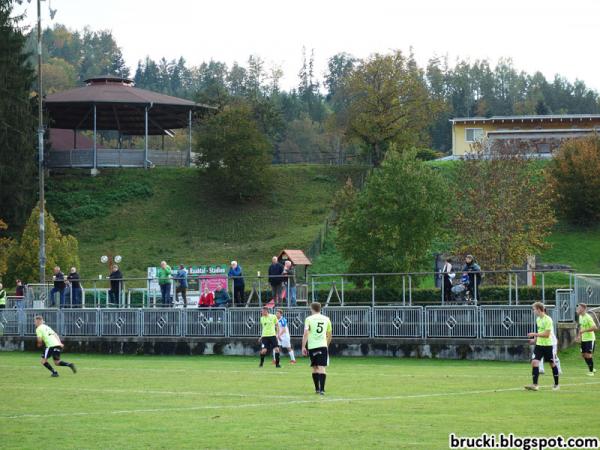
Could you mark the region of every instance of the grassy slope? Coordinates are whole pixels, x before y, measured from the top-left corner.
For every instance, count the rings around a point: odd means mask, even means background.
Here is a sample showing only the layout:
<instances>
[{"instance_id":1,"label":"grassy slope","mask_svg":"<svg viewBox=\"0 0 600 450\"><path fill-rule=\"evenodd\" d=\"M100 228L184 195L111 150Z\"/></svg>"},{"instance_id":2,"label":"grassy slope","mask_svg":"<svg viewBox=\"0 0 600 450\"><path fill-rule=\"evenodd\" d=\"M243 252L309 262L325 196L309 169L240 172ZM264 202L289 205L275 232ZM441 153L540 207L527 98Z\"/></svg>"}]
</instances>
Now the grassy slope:
<instances>
[{"instance_id":1,"label":"grassy slope","mask_svg":"<svg viewBox=\"0 0 600 450\"><path fill-rule=\"evenodd\" d=\"M262 203L231 206L212 194L206 180L195 169L156 169L146 172L138 170L106 171L99 177L108 178L102 181L70 174L56 177L52 184L58 192L65 186L85 200L84 191L93 196L96 189L109 189L111 182L118 184L121 180L142 179L152 187L153 196L139 200L129 199L108 214L79 222L70 227L80 243L81 271L84 276L95 277L106 269L99 262L99 257L105 253L121 254L123 258L122 268L126 276L145 276L145 267L159 264L163 258L172 264L185 263L225 263L233 259L240 261L247 274L260 270L265 273L272 256L284 248L307 248L315 238L329 213L333 194L344 182L348 173L357 173L358 169L323 166L275 166L276 185L271 195ZM65 193L66 198L73 194Z\"/></svg>"},{"instance_id":2,"label":"grassy slope","mask_svg":"<svg viewBox=\"0 0 600 450\"><path fill-rule=\"evenodd\" d=\"M37 353L0 353L0 367L3 371L0 440L3 448L38 449L43 438L45 448L165 448L357 448L448 449L448 434L452 432L464 436L476 436L482 433L514 433L520 436L582 436L597 435L592 412L581 405L594 405L600 401L599 379L588 378L581 359L573 351L561 356L564 373L561 392L549 391L552 380L548 375L541 376L541 392L526 392L521 387L531 381L529 364L476 361L451 361L386 358L333 358L327 382L327 396L315 397L306 359L302 358L297 366L289 366L285 357L283 369L277 370L271 365L259 370L257 357L182 357L65 355L65 359L78 363L79 373L73 376L67 368L60 368L60 377L52 380L48 371L39 365ZM40 436L40 430L60 430L52 436Z\"/></svg>"}]
</instances>

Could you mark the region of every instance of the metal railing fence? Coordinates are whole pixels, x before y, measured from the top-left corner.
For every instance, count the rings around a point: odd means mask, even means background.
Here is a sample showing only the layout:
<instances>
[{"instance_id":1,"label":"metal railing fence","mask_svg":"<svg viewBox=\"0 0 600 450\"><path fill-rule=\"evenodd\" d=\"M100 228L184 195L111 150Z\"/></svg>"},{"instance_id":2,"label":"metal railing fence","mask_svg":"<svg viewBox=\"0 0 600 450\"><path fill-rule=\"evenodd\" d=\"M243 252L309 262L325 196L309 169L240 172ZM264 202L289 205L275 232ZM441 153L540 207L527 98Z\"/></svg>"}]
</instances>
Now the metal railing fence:
<instances>
[{"instance_id":1,"label":"metal railing fence","mask_svg":"<svg viewBox=\"0 0 600 450\"><path fill-rule=\"evenodd\" d=\"M261 308L257 307L242 308L199 308L189 309L159 308L84 308L68 310L46 309L0 309L0 336L35 336L34 317L39 314L43 316L47 324L63 336L132 337L192 337L257 338L261 333L260 318ZM333 306L324 308L324 314L331 318L334 338L402 338L422 339L435 338L496 339L500 338L525 339L528 332L535 330L535 318L530 307L510 305L456 305L452 306L353 306L349 307ZM311 313L308 308L297 307L284 309L291 337L298 339L303 335L305 318ZM560 315L560 309L552 305L547 307L556 324Z\"/></svg>"}]
</instances>

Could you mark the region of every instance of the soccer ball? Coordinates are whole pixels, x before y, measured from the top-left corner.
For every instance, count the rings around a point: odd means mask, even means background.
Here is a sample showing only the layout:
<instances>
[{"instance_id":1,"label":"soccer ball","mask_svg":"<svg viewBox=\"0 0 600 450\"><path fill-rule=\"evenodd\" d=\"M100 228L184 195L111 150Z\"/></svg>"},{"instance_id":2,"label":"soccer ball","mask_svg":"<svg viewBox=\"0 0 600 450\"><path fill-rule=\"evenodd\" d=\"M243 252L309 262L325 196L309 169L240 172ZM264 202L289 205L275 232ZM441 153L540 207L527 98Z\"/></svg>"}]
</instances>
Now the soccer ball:
<instances>
[{"instance_id":1,"label":"soccer ball","mask_svg":"<svg viewBox=\"0 0 600 450\"><path fill-rule=\"evenodd\" d=\"M108 256L104 255L100 258L101 263L107 263L108 261Z\"/></svg>"}]
</instances>

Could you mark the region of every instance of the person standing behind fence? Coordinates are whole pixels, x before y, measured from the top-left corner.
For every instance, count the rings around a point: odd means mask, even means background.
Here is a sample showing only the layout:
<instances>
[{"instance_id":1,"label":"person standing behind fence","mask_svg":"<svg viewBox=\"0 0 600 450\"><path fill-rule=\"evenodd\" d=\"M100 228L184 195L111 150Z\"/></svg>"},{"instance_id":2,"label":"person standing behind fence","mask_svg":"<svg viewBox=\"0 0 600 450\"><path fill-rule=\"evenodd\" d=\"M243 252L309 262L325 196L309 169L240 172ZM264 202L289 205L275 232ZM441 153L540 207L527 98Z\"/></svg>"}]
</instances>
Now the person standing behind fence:
<instances>
[{"instance_id":1,"label":"person standing behind fence","mask_svg":"<svg viewBox=\"0 0 600 450\"><path fill-rule=\"evenodd\" d=\"M0 282L0 309L2 309L6 308L7 294L5 289L4 289L2 284Z\"/></svg>"},{"instance_id":2,"label":"person standing behind fence","mask_svg":"<svg viewBox=\"0 0 600 450\"><path fill-rule=\"evenodd\" d=\"M71 301L71 307L81 307L82 301L82 290L80 282L80 276L77 272L76 268L72 267L68 276L67 275L67 279L70 285Z\"/></svg>"},{"instance_id":3,"label":"person standing behind fence","mask_svg":"<svg viewBox=\"0 0 600 450\"><path fill-rule=\"evenodd\" d=\"M237 261L231 261L231 266L228 273L228 277L233 279L233 305L243 306L245 300L244 296L245 282L244 280L241 266L238 265Z\"/></svg>"},{"instance_id":4,"label":"person standing behind fence","mask_svg":"<svg viewBox=\"0 0 600 450\"><path fill-rule=\"evenodd\" d=\"M163 306L171 306L171 281L172 269L165 261L161 261L160 266L157 272L157 276L161 292L161 297Z\"/></svg>"},{"instance_id":5,"label":"person standing behind fence","mask_svg":"<svg viewBox=\"0 0 600 450\"><path fill-rule=\"evenodd\" d=\"M122 285L122 280L123 276L117 265L113 265L111 274L109 276L110 280L109 303L119 305L120 303L120 293Z\"/></svg>"},{"instance_id":6,"label":"person standing behind fence","mask_svg":"<svg viewBox=\"0 0 600 450\"><path fill-rule=\"evenodd\" d=\"M178 294L181 293L184 304L184 308L187 308L187 299L188 277L188 272L183 265L179 264L179 269L176 274L178 285L176 288L176 299L178 299Z\"/></svg>"},{"instance_id":7,"label":"person standing behind fence","mask_svg":"<svg viewBox=\"0 0 600 450\"><path fill-rule=\"evenodd\" d=\"M59 305L61 308L64 307L65 299L65 289L66 287L64 274L61 271L59 266L55 266L53 270L54 271L53 280L53 287L50 292L50 299L51 301L50 306L55 306L55 294L59 292L60 301Z\"/></svg>"},{"instance_id":8,"label":"person standing behind fence","mask_svg":"<svg viewBox=\"0 0 600 450\"><path fill-rule=\"evenodd\" d=\"M15 302L17 309L22 310L24 309L25 293L25 288L21 280L17 278L16 283L16 287L15 291L16 297Z\"/></svg>"},{"instance_id":9,"label":"person standing behind fence","mask_svg":"<svg viewBox=\"0 0 600 450\"><path fill-rule=\"evenodd\" d=\"M451 258L446 258L445 263L441 271L443 280L443 294L444 302L448 302L452 301L452 280L450 274L452 273L452 269Z\"/></svg>"},{"instance_id":10,"label":"person standing behind fence","mask_svg":"<svg viewBox=\"0 0 600 450\"><path fill-rule=\"evenodd\" d=\"M284 270L283 274L286 275L287 292L287 296L290 306L295 307L297 302L296 295L296 287L295 268L291 261L287 260L284 265Z\"/></svg>"},{"instance_id":11,"label":"person standing behind fence","mask_svg":"<svg viewBox=\"0 0 600 450\"><path fill-rule=\"evenodd\" d=\"M277 256L273 256L272 263L269 268L268 272L269 278L269 284L271 285L272 293L272 297L273 301L277 304L281 301L282 297L282 293L283 279L282 275L285 268L279 263Z\"/></svg>"},{"instance_id":12,"label":"person standing behind fence","mask_svg":"<svg viewBox=\"0 0 600 450\"><path fill-rule=\"evenodd\" d=\"M462 271L468 274L469 280L469 287L468 289L472 295L475 301L481 300L479 286L481 282L481 268L477 263L472 255L467 255L465 258L465 264Z\"/></svg>"}]
</instances>

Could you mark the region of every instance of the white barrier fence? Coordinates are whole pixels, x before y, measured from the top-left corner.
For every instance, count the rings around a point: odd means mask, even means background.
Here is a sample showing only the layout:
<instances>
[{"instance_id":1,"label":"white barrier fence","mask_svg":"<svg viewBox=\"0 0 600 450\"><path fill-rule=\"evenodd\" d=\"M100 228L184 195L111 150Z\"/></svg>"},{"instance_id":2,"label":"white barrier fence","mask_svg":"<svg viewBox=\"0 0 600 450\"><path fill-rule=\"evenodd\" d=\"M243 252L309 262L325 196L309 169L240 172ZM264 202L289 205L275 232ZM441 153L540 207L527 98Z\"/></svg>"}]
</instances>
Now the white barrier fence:
<instances>
[{"instance_id":1,"label":"white barrier fence","mask_svg":"<svg viewBox=\"0 0 600 450\"><path fill-rule=\"evenodd\" d=\"M63 336L81 337L85 336L210 337L256 337L260 335L260 308L233 308L163 309L155 308L133 309L91 309L83 308L71 310L44 309L0 310L0 336L35 336L34 317L41 314L48 324ZM535 319L530 307L499 305L495 306L436 306L326 307L323 312L332 319L333 337L372 338L399 338L410 339L444 338L487 339L510 338L526 339L527 332L535 331ZM308 308L285 308L285 314L292 337L301 338L304 328L304 321L309 312ZM559 316L560 308L549 307L550 313L556 320Z\"/></svg>"}]
</instances>

